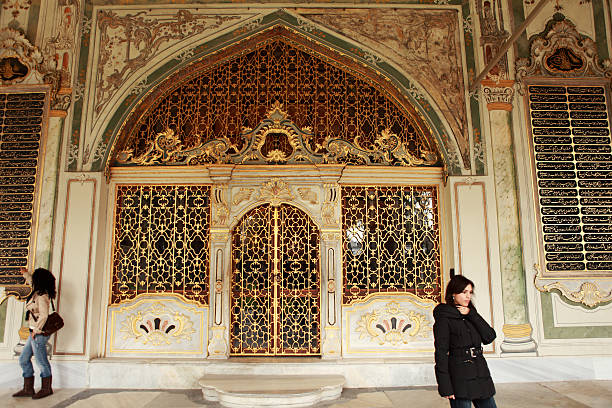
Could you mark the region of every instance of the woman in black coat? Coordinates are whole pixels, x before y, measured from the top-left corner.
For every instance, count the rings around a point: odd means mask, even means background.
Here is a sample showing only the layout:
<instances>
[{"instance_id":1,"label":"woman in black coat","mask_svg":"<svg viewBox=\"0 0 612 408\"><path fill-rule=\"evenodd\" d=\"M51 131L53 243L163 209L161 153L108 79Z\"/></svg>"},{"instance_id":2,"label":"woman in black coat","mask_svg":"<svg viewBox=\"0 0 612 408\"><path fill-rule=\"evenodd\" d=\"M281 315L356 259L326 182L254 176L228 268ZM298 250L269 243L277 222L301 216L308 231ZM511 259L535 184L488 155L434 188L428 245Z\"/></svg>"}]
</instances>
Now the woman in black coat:
<instances>
[{"instance_id":1,"label":"woman in black coat","mask_svg":"<svg viewBox=\"0 0 612 408\"><path fill-rule=\"evenodd\" d=\"M477 312L471 301L474 285L472 281L460 275L455 275L448 283L445 296L445 301L434 308L435 370L439 394L448 399L452 408L470 408L473 402L476 408L497 408L494 400L495 388L487 364L483 356L482 344L489 344L495 339L496 335L494 330Z\"/></svg>"}]
</instances>

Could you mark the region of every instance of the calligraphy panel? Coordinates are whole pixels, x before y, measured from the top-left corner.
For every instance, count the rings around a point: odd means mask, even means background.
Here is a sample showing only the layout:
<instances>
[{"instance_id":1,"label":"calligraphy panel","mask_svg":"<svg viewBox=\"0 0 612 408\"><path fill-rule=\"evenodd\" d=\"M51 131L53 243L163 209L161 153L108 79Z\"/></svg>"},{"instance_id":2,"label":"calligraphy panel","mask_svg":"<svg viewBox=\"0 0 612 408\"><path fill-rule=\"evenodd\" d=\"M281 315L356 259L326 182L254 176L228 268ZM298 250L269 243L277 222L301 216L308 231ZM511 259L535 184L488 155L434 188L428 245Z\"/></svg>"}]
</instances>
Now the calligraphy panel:
<instances>
[{"instance_id":1,"label":"calligraphy panel","mask_svg":"<svg viewBox=\"0 0 612 408\"><path fill-rule=\"evenodd\" d=\"M612 273L612 148L608 111L608 94L603 86L532 85L527 88L531 127L541 238L545 263L544 276L606 276Z\"/></svg>"},{"instance_id":2,"label":"calligraphy panel","mask_svg":"<svg viewBox=\"0 0 612 408\"><path fill-rule=\"evenodd\" d=\"M38 173L39 156L43 129L46 94L42 92L23 92L21 93L0 93L0 265L0 285L7 287L7 293L23 296L29 292L29 287L24 285L24 281L19 269L27 266L31 250L34 213L34 204Z\"/></svg>"}]
</instances>

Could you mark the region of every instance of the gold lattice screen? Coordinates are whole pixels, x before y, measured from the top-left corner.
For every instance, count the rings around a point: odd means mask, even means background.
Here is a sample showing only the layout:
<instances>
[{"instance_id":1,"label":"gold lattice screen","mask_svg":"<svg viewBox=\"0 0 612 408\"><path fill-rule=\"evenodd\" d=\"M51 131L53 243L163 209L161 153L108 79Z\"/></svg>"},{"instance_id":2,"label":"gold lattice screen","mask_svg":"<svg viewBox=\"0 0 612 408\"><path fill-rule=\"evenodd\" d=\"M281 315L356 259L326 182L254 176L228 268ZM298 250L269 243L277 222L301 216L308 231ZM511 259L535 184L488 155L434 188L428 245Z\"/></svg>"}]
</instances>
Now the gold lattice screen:
<instances>
[{"instance_id":1,"label":"gold lattice screen","mask_svg":"<svg viewBox=\"0 0 612 408\"><path fill-rule=\"evenodd\" d=\"M243 217L234 230L232 247L233 265L231 287L231 308L230 351L232 355L320 355L320 284L319 261L319 230L305 213L290 205L273 206L266 204L252 210Z\"/></svg>"},{"instance_id":2,"label":"gold lattice screen","mask_svg":"<svg viewBox=\"0 0 612 408\"><path fill-rule=\"evenodd\" d=\"M343 304L347 304L377 292L405 292L412 293L420 297L439 301L441 293L440 234L438 203L438 190L436 186L346 186L342 188L343 256L344 282Z\"/></svg>"},{"instance_id":3,"label":"gold lattice screen","mask_svg":"<svg viewBox=\"0 0 612 408\"><path fill-rule=\"evenodd\" d=\"M321 148L327 138L336 138L358 143L362 148L378 150L379 146L375 142L385 130L397 136L404 149L414 157L432 156L435 163L435 147L429 140L430 132L414 109L400 104L384 86L382 78L369 78L356 72L363 67L345 66L322 54L325 48L315 51L286 34L249 44L249 50L227 50L236 53L213 65L189 67L183 75L172 78L146 98L132 114L121 131L117 152L121 152L123 160L116 161L115 166L133 162L129 159L144 156L154 148L157 136L170 130L177 138L176 145L188 149L208 141L227 138L231 155L245 146L244 132L257 127L275 105L279 104L296 126L311 133L314 138L308 143L322 153L330 153ZM287 142L273 137L267 139L264 151L287 150ZM221 160L212 156L201 155L190 159L189 164L200 164ZM164 159L162 165L174 164L174 158Z\"/></svg>"},{"instance_id":4,"label":"gold lattice screen","mask_svg":"<svg viewBox=\"0 0 612 408\"><path fill-rule=\"evenodd\" d=\"M113 250L112 283L111 303L118 303L146 293L176 293L204 305L208 304L209 282L210 185L117 185Z\"/></svg>"}]
</instances>

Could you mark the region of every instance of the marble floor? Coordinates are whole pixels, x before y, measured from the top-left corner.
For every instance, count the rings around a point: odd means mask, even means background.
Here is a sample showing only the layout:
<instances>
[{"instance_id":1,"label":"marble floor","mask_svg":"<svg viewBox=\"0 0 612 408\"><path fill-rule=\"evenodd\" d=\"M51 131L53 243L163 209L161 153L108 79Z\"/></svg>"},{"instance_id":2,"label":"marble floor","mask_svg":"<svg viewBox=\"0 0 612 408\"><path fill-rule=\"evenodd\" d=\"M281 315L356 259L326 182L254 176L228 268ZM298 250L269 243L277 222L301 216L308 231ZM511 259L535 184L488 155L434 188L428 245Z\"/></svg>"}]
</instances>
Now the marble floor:
<instances>
[{"instance_id":1,"label":"marble floor","mask_svg":"<svg viewBox=\"0 0 612 408\"><path fill-rule=\"evenodd\" d=\"M0 390L0 406L7 408L19 407L70 408L187 408L195 407L219 408L220 404L203 401L201 390L119 390L97 389L56 389L53 395L42 400L20 399L12 398L11 394L16 390ZM498 384L496 399L498 407L539 408L544 407L567 408L612 408L612 381L569 381L567 382L513 383ZM413 406L432 408L447 408L448 403L437 395L436 387L406 387L400 388L345 389L339 399L315 405L321 408L403 408Z\"/></svg>"}]
</instances>

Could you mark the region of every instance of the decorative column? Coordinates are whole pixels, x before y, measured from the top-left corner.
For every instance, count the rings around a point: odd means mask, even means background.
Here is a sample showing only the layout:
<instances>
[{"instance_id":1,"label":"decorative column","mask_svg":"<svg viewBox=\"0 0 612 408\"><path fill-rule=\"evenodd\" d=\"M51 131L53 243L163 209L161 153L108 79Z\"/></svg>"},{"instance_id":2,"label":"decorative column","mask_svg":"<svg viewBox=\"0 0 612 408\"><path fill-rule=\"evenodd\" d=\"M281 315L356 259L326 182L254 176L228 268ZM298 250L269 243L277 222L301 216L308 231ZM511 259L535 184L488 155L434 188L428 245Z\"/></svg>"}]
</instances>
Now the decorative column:
<instances>
[{"instance_id":1,"label":"decorative column","mask_svg":"<svg viewBox=\"0 0 612 408\"><path fill-rule=\"evenodd\" d=\"M511 112L513 108L512 101L514 92L513 88L514 80L502 80L496 81L482 80L483 93L487 103L491 127L494 176L496 190L497 215L499 235L499 251L504 315L503 336L501 347L502 353L528 353L535 352L537 346L531 335L533 331L528 319L525 274L522 258L522 247L518 211L517 188L514 162Z\"/></svg>"},{"instance_id":2,"label":"decorative column","mask_svg":"<svg viewBox=\"0 0 612 408\"><path fill-rule=\"evenodd\" d=\"M214 183L212 191L211 204L210 264L210 312L208 340L208 359L227 359L229 355L229 297L231 234L229 227L229 218L230 210L227 199L229 192L228 184L234 165L229 166L217 166L209 168L209 174Z\"/></svg>"},{"instance_id":3,"label":"decorative column","mask_svg":"<svg viewBox=\"0 0 612 408\"><path fill-rule=\"evenodd\" d=\"M46 198L40 201L38 213L38 225L36 249L36 264L31 267L49 267L52 241L52 232L54 217L54 206L56 198L58 174L59 170L59 158L61 146L63 138L65 112L59 111L52 111L48 120L48 126L44 149L44 166L42 174L40 196Z\"/></svg>"},{"instance_id":4,"label":"decorative column","mask_svg":"<svg viewBox=\"0 0 612 408\"><path fill-rule=\"evenodd\" d=\"M322 281L323 295L325 298L327 307L322 312L322 326L324 329L322 345L321 351L323 359L337 359L341 357L341 332L340 323L341 319L340 310L340 304L341 294L339 290L341 279L340 271L341 231L335 228L324 228L321 232L321 241Z\"/></svg>"},{"instance_id":5,"label":"decorative column","mask_svg":"<svg viewBox=\"0 0 612 408\"><path fill-rule=\"evenodd\" d=\"M321 271L322 295L325 300L322 304L327 305L322 312L323 337L321 350L322 359L337 359L341 357L341 310L342 266L341 255L342 235L340 189L338 182L342 173L344 165L319 165L320 176L323 183L324 200L321 205L321 218L322 222L321 235Z\"/></svg>"},{"instance_id":6,"label":"decorative column","mask_svg":"<svg viewBox=\"0 0 612 408\"><path fill-rule=\"evenodd\" d=\"M228 310L228 297L229 293L228 282L226 271L229 271L229 259L230 235L229 230L216 229L211 231L211 239L210 244L211 252L211 293L209 337L208 352L209 358L214 359L225 359L229 357L228 336L229 327L227 323L229 321Z\"/></svg>"}]
</instances>

